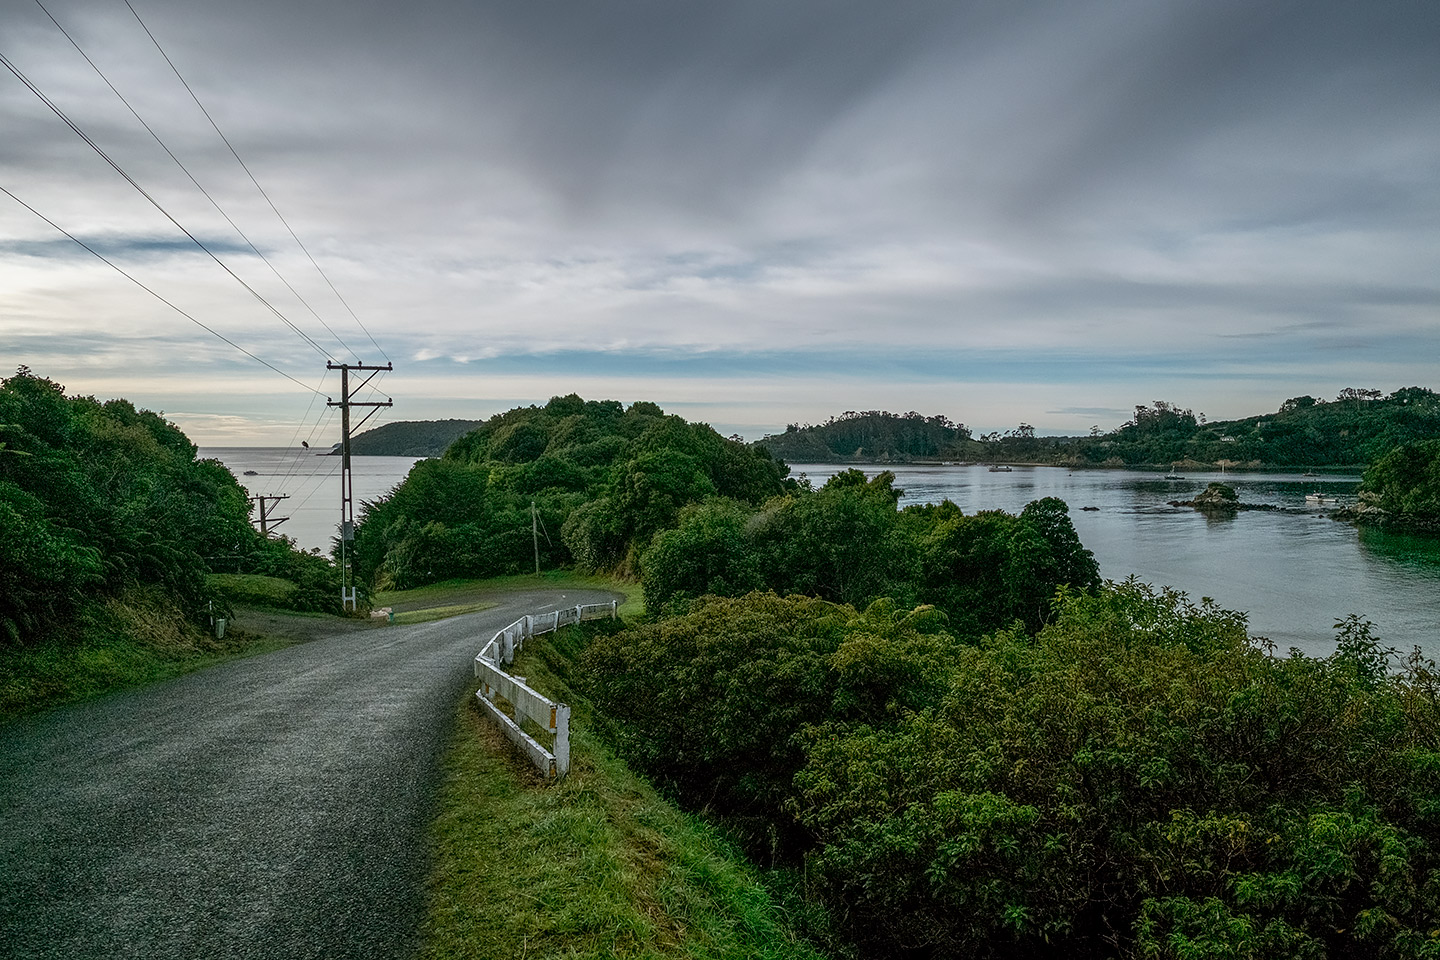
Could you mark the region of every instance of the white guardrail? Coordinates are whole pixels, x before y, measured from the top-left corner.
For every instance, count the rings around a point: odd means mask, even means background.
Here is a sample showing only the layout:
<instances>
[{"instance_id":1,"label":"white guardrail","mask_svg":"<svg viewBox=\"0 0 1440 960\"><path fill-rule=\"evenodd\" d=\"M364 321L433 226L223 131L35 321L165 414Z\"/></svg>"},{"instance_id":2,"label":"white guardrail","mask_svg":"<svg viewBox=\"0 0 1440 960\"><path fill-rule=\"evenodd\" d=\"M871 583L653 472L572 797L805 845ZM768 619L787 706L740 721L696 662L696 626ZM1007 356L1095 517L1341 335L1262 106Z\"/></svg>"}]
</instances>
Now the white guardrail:
<instances>
[{"instance_id":1,"label":"white guardrail","mask_svg":"<svg viewBox=\"0 0 1440 960\"><path fill-rule=\"evenodd\" d=\"M617 601L607 603L579 605L542 614L525 616L496 633L475 658L475 676L483 682L476 695L482 708L498 723L507 737L526 753L541 772L551 779L563 778L568 772L570 764L569 735L570 706L552 701L524 683L524 678L511 675L502 668L510 664L526 639L583 621L617 616ZM549 750L523 730L521 724L526 717L548 731L554 738ZM514 717L507 715L493 701L497 694L512 705Z\"/></svg>"}]
</instances>

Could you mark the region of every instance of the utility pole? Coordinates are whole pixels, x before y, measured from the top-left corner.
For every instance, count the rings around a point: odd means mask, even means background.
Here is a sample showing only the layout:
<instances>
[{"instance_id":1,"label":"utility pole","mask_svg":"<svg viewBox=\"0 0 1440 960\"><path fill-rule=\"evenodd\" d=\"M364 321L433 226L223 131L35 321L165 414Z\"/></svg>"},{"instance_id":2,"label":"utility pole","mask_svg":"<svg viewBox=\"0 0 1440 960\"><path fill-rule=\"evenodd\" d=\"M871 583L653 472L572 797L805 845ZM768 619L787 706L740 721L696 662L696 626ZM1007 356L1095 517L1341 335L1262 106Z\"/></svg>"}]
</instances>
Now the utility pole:
<instances>
[{"instance_id":1,"label":"utility pole","mask_svg":"<svg viewBox=\"0 0 1440 960\"><path fill-rule=\"evenodd\" d=\"M248 497L249 502L259 502L259 523L262 536L268 536L268 531L271 526L277 526L290 517L275 517L267 515L267 501L274 501L278 504L280 500L288 499L290 495L258 495Z\"/></svg>"},{"instance_id":2,"label":"utility pole","mask_svg":"<svg viewBox=\"0 0 1440 960\"><path fill-rule=\"evenodd\" d=\"M368 407L373 408L352 429L358 429L381 408L393 406L393 400L381 402L363 402L351 400L354 394L365 387L379 371L393 371L393 365L339 364L327 360L327 370L341 370L341 402L327 398L327 405L341 408L342 422L341 519L341 535L342 609L354 610L357 606L353 549L347 547L354 539L354 519L353 478L351 468L351 432L350 407ZM370 370L370 374L352 388L349 375L352 370L363 372Z\"/></svg>"},{"instance_id":3,"label":"utility pole","mask_svg":"<svg viewBox=\"0 0 1440 960\"><path fill-rule=\"evenodd\" d=\"M535 502L532 500L531 506L532 518L532 539L534 547L535 571L537 578L540 573L540 562L538 546L538 534L537 515Z\"/></svg>"}]
</instances>

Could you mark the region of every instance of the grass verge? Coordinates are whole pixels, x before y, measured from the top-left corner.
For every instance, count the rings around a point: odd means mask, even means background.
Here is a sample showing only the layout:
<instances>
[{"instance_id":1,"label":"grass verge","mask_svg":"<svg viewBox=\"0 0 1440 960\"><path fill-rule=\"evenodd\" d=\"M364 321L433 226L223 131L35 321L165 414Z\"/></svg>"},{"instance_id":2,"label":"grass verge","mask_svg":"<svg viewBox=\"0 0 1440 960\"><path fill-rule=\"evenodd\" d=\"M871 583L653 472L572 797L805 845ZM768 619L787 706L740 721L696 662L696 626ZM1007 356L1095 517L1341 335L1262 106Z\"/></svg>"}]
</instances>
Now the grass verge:
<instances>
[{"instance_id":1,"label":"grass verge","mask_svg":"<svg viewBox=\"0 0 1440 960\"><path fill-rule=\"evenodd\" d=\"M475 706L471 694L459 705L455 736L444 764L438 814L431 828L432 862L422 960L478 960L499 957L553 958L817 958L821 955L796 933L757 872L721 834L697 818L680 812L633 772L596 736L590 704L565 680L587 630L570 628L529 642L515 668L536 688L573 706L571 775L558 784L547 784Z\"/></svg>"},{"instance_id":2,"label":"grass verge","mask_svg":"<svg viewBox=\"0 0 1440 960\"><path fill-rule=\"evenodd\" d=\"M232 659L261 654L314 637L314 631L231 629L219 640L184 622L178 615L163 618L141 605L112 602L82 618L79 642L47 642L4 650L0 657L0 721L41 710L167 679ZM290 614L283 619L299 619L304 615ZM250 611L239 609L242 621ZM276 616L271 610L262 615Z\"/></svg>"},{"instance_id":3,"label":"grass verge","mask_svg":"<svg viewBox=\"0 0 1440 960\"><path fill-rule=\"evenodd\" d=\"M232 574L221 573L207 575L206 580L209 587L233 603L268 606L284 609L291 607L299 587L294 583L280 578L256 574Z\"/></svg>"},{"instance_id":4,"label":"grass verge","mask_svg":"<svg viewBox=\"0 0 1440 960\"><path fill-rule=\"evenodd\" d=\"M626 597L619 608L619 615L623 617L639 615L644 609L642 590L639 582L619 580L601 576L586 575L564 569L543 572L539 575L527 574L476 580L451 580L407 590L378 591L373 595L372 604L374 608L391 607L395 612L398 623L403 614L418 610L460 606L475 603L493 604L492 597L499 592L535 588L572 587L615 591Z\"/></svg>"}]
</instances>

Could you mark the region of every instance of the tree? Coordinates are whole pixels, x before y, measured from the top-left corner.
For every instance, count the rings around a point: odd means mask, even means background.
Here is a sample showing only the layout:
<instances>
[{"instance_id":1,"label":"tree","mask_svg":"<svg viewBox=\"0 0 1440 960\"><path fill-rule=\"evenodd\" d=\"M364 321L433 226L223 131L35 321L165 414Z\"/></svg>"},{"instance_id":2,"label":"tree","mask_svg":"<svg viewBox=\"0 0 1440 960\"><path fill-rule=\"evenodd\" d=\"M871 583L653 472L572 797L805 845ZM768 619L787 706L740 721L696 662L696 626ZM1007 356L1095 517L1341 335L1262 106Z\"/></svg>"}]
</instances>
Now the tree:
<instances>
[{"instance_id":1,"label":"tree","mask_svg":"<svg viewBox=\"0 0 1440 960\"><path fill-rule=\"evenodd\" d=\"M1365 471L1361 486L1362 494L1373 500L1382 508L1405 519L1432 522L1440 521L1440 439L1402 445L1388 452Z\"/></svg>"},{"instance_id":2,"label":"tree","mask_svg":"<svg viewBox=\"0 0 1440 960\"><path fill-rule=\"evenodd\" d=\"M676 527L659 533L642 557L643 587L647 608L653 611L663 610L677 601L687 601L703 595L733 596L747 593L761 587L758 565L746 533L750 511L737 501L714 498L684 508Z\"/></svg>"}]
</instances>

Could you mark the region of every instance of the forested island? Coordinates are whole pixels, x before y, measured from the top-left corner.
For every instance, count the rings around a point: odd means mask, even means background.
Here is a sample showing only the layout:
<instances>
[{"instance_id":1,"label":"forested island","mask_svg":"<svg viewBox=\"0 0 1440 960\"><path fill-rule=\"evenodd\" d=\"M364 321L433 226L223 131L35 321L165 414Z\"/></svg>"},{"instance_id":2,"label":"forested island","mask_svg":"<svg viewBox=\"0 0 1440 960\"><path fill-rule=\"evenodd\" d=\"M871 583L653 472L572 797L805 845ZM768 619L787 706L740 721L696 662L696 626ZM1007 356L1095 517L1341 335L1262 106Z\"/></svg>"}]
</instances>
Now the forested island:
<instances>
[{"instance_id":1,"label":"forested island","mask_svg":"<svg viewBox=\"0 0 1440 960\"><path fill-rule=\"evenodd\" d=\"M481 426L483 421L448 419L429 421L394 421L354 435L351 441L352 455L368 456L434 457L441 455L449 445L461 436ZM337 443L330 453L338 456L340 449Z\"/></svg>"},{"instance_id":2,"label":"forested island","mask_svg":"<svg viewBox=\"0 0 1440 960\"><path fill-rule=\"evenodd\" d=\"M776 457L791 462L907 462L913 460L956 458L961 450L967 449L972 433L964 424L954 422L943 416L927 417L919 413L893 414L887 411L846 412L817 425L788 424L785 433L767 436L757 443Z\"/></svg>"},{"instance_id":3,"label":"forested island","mask_svg":"<svg viewBox=\"0 0 1440 960\"><path fill-rule=\"evenodd\" d=\"M817 425L790 424L785 433L765 437L756 444L791 462L838 462L983 461L1087 466L1168 467L1175 463L1253 469L1283 467L1363 467L1401 444L1440 438L1440 395L1423 387L1406 387L1384 396L1378 390L1346 388L1332 402L1305 396L1287 399L1276 412L1227 421L1206 421L1205 416L1163 401L1137 406L1133 417L1115 430L1103 433L1097 425L1088 436L1044 437L1024 422L1011 430L976 436L969 429L946 418L883 412L847 413Z\"/></svg>"}]
</instances>

